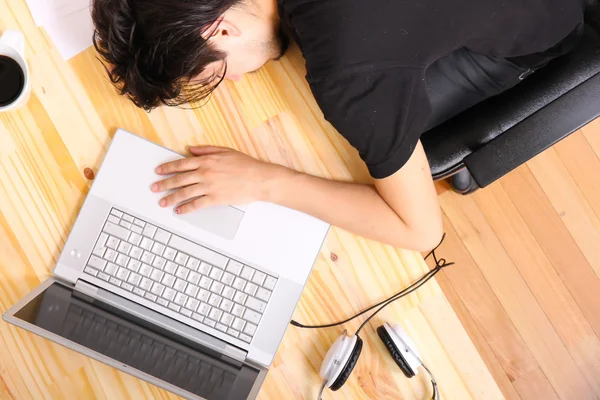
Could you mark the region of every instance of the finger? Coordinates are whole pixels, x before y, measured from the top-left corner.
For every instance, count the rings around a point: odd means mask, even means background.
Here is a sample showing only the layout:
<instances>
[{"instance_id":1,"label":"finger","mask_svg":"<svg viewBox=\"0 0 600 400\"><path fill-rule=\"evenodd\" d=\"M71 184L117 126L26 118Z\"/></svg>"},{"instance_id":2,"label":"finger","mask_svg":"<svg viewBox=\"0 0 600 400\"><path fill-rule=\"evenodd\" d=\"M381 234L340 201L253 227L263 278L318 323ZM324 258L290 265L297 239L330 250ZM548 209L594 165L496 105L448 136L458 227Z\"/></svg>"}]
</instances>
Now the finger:
<instances>
[{"instance_id":1,"label":"finger","mask_svg":"<svg viewBox=\"0 0 600 400\"><path fill-rule=\"evenodd\" d=\"M192 158L184 158L177 160L165 163L157 167L155 171L157 174L164 175L181 172L185 172L193 170L198 168L200 164L200 158L190 157Z\"/></svg>"},{"instance_id":2,"label":"finger","mask_svg":"<svg viewBox=\"0 0 600 400\"><path fill-rule=\"evenodd\" d=\"M195 184L200 182L199 174L195 170L190 172L182 173L178 174L166 179L157 182L152 185L151 190L154 192L161 192L173 189L187 186Z\"/></svg>"},{"instance_id":3,"label":"finger","mask_svg":"<svg viewBox=\"0 0 600 400\"><path fill-rule=\"evenodd\" d=\"M191 153L196 156L200 156L205 155L222 153L224 152L231 151L232 149L224 147L214 146L190 146L189 149L190 153Z\"/></svg>"},{"instance_id":4,"label":"finger","mask_svg":"<svg viewBox=\"0 0 600 400\"><path fill-rule=\"evenodd\" d=\"M182 215L190 213L200 209L208 207L214 205L215 203L213 198L209 196L203 196L195 199L191 201L181 205L175 208L175 212Z\"/></svg>"},{"instance_id":5,"label":"finger","mask_svg":"<svg viewBox=\"0 0 600 400\"><path fill-rule=\"evenodd\" d=\"M167 207L176 205L187 201L196 197L203 196L206 192L205 187L201 184L197 184L188 186L178 190L170 195L166 196L160 200L159 205L162 207Z\"/></svg>"}]
</instances>

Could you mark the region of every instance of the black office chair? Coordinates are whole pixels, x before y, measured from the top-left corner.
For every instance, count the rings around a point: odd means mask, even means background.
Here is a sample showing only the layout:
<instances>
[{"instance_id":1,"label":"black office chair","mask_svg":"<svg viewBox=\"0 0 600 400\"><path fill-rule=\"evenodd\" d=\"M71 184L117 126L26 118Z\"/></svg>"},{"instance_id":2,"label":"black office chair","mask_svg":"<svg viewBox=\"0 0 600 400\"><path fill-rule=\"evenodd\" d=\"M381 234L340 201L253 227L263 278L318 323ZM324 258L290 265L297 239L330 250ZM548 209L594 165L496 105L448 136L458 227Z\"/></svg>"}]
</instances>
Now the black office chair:
<instances>
[{"instance_id":1,"label":"black office chair","mask_svg":"<svg viewBox=\"0 0 600 400\"><path fill-rule=\"evenodd\" d=\"M600 115L600 0L586 0L586 24L583 37L575 49L566 55L556 59L508 91L482 102L424 133L421 138L435 180L449 179L455 191L465 194L488 185L527 161L596 118Z\"/></svg>"}]
</instances>

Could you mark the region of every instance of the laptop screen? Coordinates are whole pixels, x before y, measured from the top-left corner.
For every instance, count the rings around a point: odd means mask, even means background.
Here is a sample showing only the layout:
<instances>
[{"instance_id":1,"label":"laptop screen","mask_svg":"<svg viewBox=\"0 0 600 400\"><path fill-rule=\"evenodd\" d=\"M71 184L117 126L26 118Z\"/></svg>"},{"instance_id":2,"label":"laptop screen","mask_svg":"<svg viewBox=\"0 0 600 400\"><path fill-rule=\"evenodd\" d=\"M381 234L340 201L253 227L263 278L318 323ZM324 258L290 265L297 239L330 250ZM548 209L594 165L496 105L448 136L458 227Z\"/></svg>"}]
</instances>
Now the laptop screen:
<instances>
[{"instance_id":1,"label":"laptop screen","mask_svg":"<svg viewBox=\"0 0 600 400\"><path fill-rule=\"evenodd\" d=\"M228 359L208 349L203 349L198 345L184 342L176 337L170 337L167 331L162 332L118 314L76 297L71 289L60 284L54 283L18 311L14 316L31 324L143 372L192 394L208 400L247 399L259 375L260 371L247 365Z\"/></svg>"}]
</instances>

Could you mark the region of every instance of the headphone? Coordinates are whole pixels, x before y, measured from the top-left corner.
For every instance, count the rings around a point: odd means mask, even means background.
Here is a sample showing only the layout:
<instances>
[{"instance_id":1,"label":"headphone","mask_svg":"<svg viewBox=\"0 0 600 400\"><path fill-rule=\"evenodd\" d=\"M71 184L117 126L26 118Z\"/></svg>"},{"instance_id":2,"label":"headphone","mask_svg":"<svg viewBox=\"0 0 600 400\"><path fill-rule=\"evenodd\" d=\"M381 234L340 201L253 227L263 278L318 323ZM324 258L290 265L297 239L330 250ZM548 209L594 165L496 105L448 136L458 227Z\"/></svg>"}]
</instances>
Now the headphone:
<instances>
[{"instance_id":1,"label":"headphone","mask_svg":"<svg viewBox=\"0 0 600 400\"><path fill-rule=\"evenodd\" d=\"M441 269L454 264L453 262L447 263L445 259L437 259L435 252L444 241L445 233L440 243L424 258L426 259L432 255L436 263L435 267L409 286L396 294L343 321L324 325L304 325L292 320L291 324L297 327L314 329L325 328L341 325L375 308L379 307L360 325L355 334L349 336L346 330L339 336L327 352L319 373L323 380L317 400L321 400L322 394L326 387L335 392L342 387L350 376L357 363L363 347L363 342L359 335L361 330L374 316L391 303L417 290L438 273ZM377 328L377 333L397 365L407 378L411 378L418 374L418 370L421 366L429 375L433 387L432 400L441 400L436 381L432 373L423 362L415 344L409 336L399 324L390 325L387 322Z\"/></svg>"}]
</instances>

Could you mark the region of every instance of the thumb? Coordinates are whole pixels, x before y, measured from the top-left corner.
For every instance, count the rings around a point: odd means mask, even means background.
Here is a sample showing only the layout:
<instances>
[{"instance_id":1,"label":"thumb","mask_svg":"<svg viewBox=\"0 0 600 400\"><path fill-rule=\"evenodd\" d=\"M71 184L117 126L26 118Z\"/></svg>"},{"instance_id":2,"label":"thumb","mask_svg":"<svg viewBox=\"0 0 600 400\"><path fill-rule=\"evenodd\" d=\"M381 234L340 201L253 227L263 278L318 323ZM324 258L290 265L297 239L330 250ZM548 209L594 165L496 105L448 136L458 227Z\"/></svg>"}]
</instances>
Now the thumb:
<instances>
[{"instance_id":1,"label":"thumb","mask_svg":"<svg viewBox=\"0 0 600 400\"><path fill-rule=\"evenodd\" d=\"M215 154L225 152L230 150L230 149L223 147L207 145L203 145L201 146L190 146L188 149L191 154L195 156L200 156L204 155Z\"/></svg>"}]
</instances>

